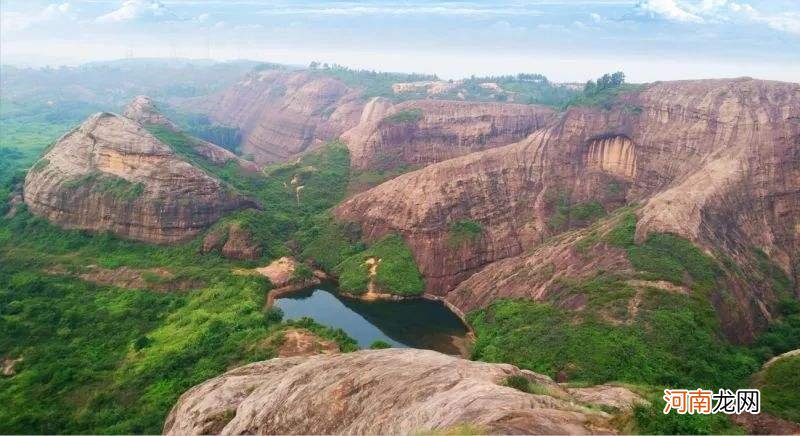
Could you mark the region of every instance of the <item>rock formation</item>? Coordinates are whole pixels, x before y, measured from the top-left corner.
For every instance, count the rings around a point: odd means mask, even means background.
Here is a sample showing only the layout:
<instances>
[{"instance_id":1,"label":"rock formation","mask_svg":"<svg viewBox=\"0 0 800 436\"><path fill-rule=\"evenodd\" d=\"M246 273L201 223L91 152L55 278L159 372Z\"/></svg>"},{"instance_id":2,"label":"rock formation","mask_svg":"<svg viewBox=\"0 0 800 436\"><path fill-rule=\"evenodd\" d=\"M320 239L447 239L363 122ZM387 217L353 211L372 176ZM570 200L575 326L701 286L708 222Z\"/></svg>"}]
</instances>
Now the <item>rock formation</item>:
<instances>
[{"instance_id":1,"label":"rock formation","mask_svg":"<svg viewBox=\"0 0 800 436\"><path fill-rule=\"evenodd\" d=\"M610 109L581 107L571 108L546 129L536 131L520 142L437 163L387 182L346 201L334 211L341 220L359 222L370 241L394 231L402 235L412 249L431 293L442 295L488 263L520 254L564 229L571 206L598 203L609 211L627 202L644 202L637 229L638 241L655 232L674 232L710 250L720 250L738 262L746 262L744 254L758 246L796 278L800 240L800 85L746 79L662 82L618 97ZM466 220L479 226L480 234L454 244L450 234L457 222ZM735 291L742 302L754 296L759 303L746 305L772 307L776 297L752 287Z\"/></svg>"},{"instance_id":2,"label":"rock formation","mask_svg":"<svg viewBox=\"0 0 800 436\"><path fill-rule=\"evenodd\" d=\"M140 124L128 118L110 113L98 113L59 139L28 173L24 186L24 199L31 212L65 228L82 229L98 232L108 231L122 237L155 243L169 243L189 239L215 222L225 213L239 208L253 206L253 203L237 196L221 182L183 160L167 145L160 141Z\"/></svg>"},{"instance_id":3,"label":"rock formation","mask_svg":"<svg viewBox=\"0 0 800 436\"><path fill-rule=\"evenodd\" d=\"M585 407L548 377L508 365L473 362L427 350L403 349L384 349L331 355L279 358L240 367L201 384L183 394L168 416L164 428L164 434L407 434L464 429L485 433L544 434L615 433L607 413ZM534 395L502 385L509 376L524 377L550 395ZM583 394L594 402L603 396Z\"/></svg>"},{"instance_id":4,"label":"rock formation","mask_svg":"<svg viewBox=\"0 0 800 436\"><path fill-rule=\"evenodd\" d=\"M357 169L387 169L404 165L425 165L473 152L515 142L525 137L535 130L544 126L554 112L550 109L531 105L434 100L410 101L394 105L382 98L375 98L365 106L359 124L342 135L342 140L347 144L351 154L351 165Z\"/></svg>"},{"instance_id":5,"label":"rock formation","mask_svg":"<svg viewBox=\"0 0 800 436\"><path fill-rule=\"evenodd\" d=\"M177 131L179 128L160 112L151 98L143 95L138 95L124 109L122 115L139 123L145 125L158 125L163 126L171 130Z\"/></svg>"},{"instance_id":6,"label":"rock formation","mask_svg":"<svg viewBox=\"0 0 800 436\"><path fill-rule=\"evenodd\" d=\"M201 251L206 253L218 250L222 256L229 259L242 260L254 260L260 258L263 249L259 243L254 240L253 235L251 231L241 226L241 224L234 222L212 230L207 233L203 240Z\"/></svg>"},{"instance_id":7,"label":"rock formation","mask_svg":"<svg viewBox=\"0 0 800 436\"><path fill-rule=\"evenodd\" d=\"M153 101L148 96L137 96L128 104L124 110L123 115L128 118L133 120L144 126L159 126L167 129L173 132L179 132L180 130L176 125L161 113ZM244 170L252 172L257 171L258 167L255 163L244 160L240 158L233 153L213 143L195 138L192 139L191 145L195 153L211 163L218 165L224 165L230 161L235 162L238 166Z\"/></svg>"},{"instance_id":8,"label":"rock formation","mask_svg":"<svg viewBox=\"0 0 800 436\"><path fill-rule=\"evenodd\" d=\"M227 89L206 103L206 110L213 121L239 127L243 135L242 151L244 155L251 155L257 163L285 161L315 146L335 138L358 122L364 102L359 98L360 92L329 76L311 71L294 72L275 70L267 70L253 73L232 87Z\"/></svg>"}]
</instances>

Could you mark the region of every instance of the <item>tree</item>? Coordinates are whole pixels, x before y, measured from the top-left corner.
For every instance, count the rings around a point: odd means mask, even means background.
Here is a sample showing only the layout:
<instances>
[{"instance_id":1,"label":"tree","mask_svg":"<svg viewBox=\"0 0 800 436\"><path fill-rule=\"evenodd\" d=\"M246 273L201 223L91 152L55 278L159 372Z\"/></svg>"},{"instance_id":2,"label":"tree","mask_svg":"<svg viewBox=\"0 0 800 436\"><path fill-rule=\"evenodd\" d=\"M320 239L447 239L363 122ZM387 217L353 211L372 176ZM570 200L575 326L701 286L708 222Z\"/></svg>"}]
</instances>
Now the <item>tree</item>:
<instances>
[{"instance_id":1,"label":"tree","mask_svg":"<svg viewBox=\"0 0 800 436\"><path fill-rule=\"evenodd\" d=\"M597 86L593 80L588 80L590 81L587 81L584 87L584 94L589 95L591 95L595 93L597 89Z\"/></svg>"},{"instance_id":2,"label":"tree","mask_svg":"<svg viewBox=\"0 0 800 436\"><path fill-rule=\"evenodd\" d=\"M625 83L625 75L623 72L619 71L614 73L611 76L611 85L614 87L618 87Z\"/></svg>"}]
</instances>

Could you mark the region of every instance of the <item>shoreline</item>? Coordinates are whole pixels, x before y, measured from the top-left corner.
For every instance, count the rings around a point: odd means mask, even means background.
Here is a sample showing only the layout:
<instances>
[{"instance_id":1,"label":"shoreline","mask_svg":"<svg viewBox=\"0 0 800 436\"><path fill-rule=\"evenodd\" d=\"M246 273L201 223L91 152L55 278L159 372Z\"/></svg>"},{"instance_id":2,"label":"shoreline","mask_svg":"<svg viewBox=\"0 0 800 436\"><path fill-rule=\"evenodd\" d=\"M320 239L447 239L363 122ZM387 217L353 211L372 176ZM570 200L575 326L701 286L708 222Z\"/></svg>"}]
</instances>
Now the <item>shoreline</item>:
<instances>
[{"instance_id":1,"label":"shoreline","mask_svg":"<svg viewBox=\"0 0 800 436\"><path fill-rule=\"evenodd\" d=\"M471 342L475 340L476 336L474 330L471 325L467 322L465 314L457 307L442 297L434 295L425 294L410 296L403 296L387 293L371 292L367 292L363 294L355 294L342 291L338 289L338 282L334 279L329 277L324 280L336 284L336 293L347 298L355 299L363 301L400 301L417 299L421 299L438 302L442 304L459 319L466 331L465 338ZM323 281L316 277L301 283L288 285L268 291L264 308L265 310L273 306L274 300L283 296L306 289L310 287L320 285Z\"/></svg>"}]
</instances>

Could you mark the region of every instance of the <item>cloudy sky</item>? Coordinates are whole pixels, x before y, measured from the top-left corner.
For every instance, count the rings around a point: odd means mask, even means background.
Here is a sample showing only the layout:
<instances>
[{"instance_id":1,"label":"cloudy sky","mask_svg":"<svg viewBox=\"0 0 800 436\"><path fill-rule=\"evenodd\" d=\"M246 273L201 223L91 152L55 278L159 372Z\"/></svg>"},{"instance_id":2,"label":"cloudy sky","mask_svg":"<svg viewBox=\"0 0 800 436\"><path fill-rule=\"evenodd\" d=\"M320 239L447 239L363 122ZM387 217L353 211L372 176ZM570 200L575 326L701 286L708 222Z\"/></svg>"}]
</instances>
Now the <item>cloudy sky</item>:
<instances>
[{"instance_id":1,"label":"cloudy sky","mask_svg":"<svg viewBox=\"0 0 800 436\"><path fill-rule=\"evenodd\" d=\"M379 70L436 73L445 78L501 73L540 72L557 81L583 81L610 70L624 70L633 82L688 78L748 76L800 82L800 0L528 0L506 1L361 1L179 0L0 0L0 62L27 65L55 65L133 57L174 57L261 60L305 65L314 60Z\"/></svg>"}]
</instances>

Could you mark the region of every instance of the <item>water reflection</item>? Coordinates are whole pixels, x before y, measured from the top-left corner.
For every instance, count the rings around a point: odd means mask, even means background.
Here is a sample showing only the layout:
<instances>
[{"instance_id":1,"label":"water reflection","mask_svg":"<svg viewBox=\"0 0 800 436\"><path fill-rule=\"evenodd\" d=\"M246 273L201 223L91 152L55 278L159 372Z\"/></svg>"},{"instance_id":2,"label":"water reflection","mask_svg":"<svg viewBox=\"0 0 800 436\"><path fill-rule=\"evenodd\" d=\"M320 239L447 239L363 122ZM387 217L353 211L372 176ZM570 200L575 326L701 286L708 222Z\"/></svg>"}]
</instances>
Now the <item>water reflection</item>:
<instances>
[{"instance_id":1,"label":"water reflection","mask_svg":"<svg viewBox=\"0 0 800 436\"><path fill-rule=\"evenodd\" d=\"M340 296L332 286L322 285L275 299L274 305L283 310L286 319L312 318L321 324L342 329L355 339L361 347L365 348L377 340L385 341L395 347L406 347L431 349L450 354L463 354L464 340L466 329L459 319L441 303L419 299L396 301L364 301Z\"/></svg>"}]
</instances>

